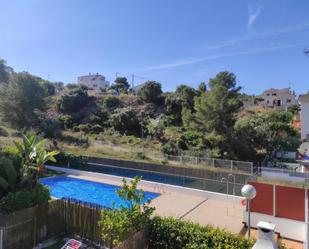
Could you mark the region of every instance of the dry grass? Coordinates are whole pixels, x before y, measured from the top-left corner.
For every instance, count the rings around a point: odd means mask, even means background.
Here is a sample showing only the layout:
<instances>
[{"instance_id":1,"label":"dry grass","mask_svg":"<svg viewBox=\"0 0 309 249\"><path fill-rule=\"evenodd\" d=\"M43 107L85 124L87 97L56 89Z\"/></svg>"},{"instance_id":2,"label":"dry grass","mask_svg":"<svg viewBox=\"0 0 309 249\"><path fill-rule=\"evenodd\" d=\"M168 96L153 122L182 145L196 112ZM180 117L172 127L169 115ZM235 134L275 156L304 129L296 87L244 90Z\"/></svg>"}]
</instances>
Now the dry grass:
<instances>
[{"instance_id":1,"label":"dry grass","mask_svg":"<svg viewBox=\"0 0 309 249\"><path fill-rule=\"evenodd\" d=\"M305 188L305 189L309 188L309 183L304 182L300 182L284 180L277 179L264 177L257 177L256 181L260 183L273 184L275 184L281 186L294 187L301 188Z\"/></svg>"}]
</instances>

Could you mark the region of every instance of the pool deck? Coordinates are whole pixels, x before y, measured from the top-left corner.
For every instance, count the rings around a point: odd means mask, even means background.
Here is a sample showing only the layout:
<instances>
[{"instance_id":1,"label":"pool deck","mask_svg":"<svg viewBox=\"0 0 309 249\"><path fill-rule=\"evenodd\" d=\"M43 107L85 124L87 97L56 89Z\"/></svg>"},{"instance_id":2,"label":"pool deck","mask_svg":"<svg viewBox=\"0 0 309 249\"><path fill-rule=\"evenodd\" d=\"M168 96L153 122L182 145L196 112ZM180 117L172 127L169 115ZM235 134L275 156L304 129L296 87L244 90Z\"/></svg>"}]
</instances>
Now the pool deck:
<instances>
[{"instance_id":1,"label":"pool deck","mask_svg":"<svg viewBox=\"0 0 309 249\"><path fill-rule=\"evenodd\" d=\"M206 198L202 196L179 192L174 190L165 184L164 188L159 184L155 187L150 187L149 184L144 184L142 181L138 186L146 191L159 193L161 195L152 201L151 205L155 207L156 209L155 213L161 216L171 216L184 219L204 225L211 224L215 226L237 234L241 232L244 227L242 223L243 213L244 208L241 203L231 202ZM102 179L91 176L69 175L67 176L88 180L121 186L121 182L111 179Z\"/></svg>"},{"instance_id":2,"label":"pool deck","mask_svg":"<svg viewBox=\"0 0 309 249\"><path fill-rule=\"evenodd\" d=\"M156 207L155 214L165 217L171 216L197 223L203 226L210 224L221 229L237 234L246 235L247 231L242 222L243 220L243 212L245 208L238 200L232 197L225 196L219 200L210 197L206 197L199 194L194 194L183 191L175 191L175 187L170 186L163 184L148 184L143 180L139 185L139 187L146 191L158 193L161 195L160 196L152 200L151 206ZM121 186L121 182L115 178L106 178L102 179L101 177L82 175L73 175L69 174L66 176L82 179L105 183L114 185ZM282 241L288 248L303 249L303 243L287 239L282 239ZM257 233L256 229L251 229L253 237L257 238Z\"/></svg>"}]
</instances>

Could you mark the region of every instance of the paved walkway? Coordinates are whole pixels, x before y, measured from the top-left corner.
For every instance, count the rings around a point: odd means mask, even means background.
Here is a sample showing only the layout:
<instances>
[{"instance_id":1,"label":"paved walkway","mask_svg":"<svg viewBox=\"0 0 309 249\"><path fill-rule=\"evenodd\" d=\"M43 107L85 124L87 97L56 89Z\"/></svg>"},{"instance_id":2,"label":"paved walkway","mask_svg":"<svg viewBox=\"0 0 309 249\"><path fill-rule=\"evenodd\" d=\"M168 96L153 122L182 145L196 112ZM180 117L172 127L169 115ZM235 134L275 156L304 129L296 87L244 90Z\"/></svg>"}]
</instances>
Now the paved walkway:
<instances>
[{"instance_id":1,"label":"paved walkway","mask_svg":"<svg viewBox=\"0 0 309 249\"><path fill-rule=\"evenodd\" d=\"M200 196L190 195L184 193L171 191L166 185L163 190L160 184L156 185L158 187L151 187L148 185L144 185L144 187L142 182L139 186L146 191L159 192L160 196L153 200L151 205L155 207L156 209L155 213L161 216L171 216L184 219L204 225L211 224L222 229L225 229L234 233L240 233L243 227L242 220L242 212L244 208L240 203L235 204L228 202L209 199ZM70 175L70 177L74 177L116 185L122 185L118 181L111 179L103 179L87 176L80 176Z\"/></svg>"},{"instance_id":2,"label":"paved walkway","mask_svg":"<svg viewBox=\"0 0 309 249\"><path fill-rule=\"evenodd\" d=\"M232 202L227 198L226 200L217 200L194 195L190 195L185 193L173 191L166 186L162 187L162 184L156 184L155 187L142 183L138 185L146 191L161 193L160 196L156 198L152 201L151 205L155 207L156 209L155 213L161 216L171 216L187 220L198 223L203 226L210 224L214 226L231 232L237 234L245 234L246 230L242 222L243 218L243 212L244 208L239 201L239 203ZM102 182L114 185L121 186L121 182L114 179L102 179L90 176L82 176L70 175L70 177L74 177L93 181ZM283 240L283 243L289 247L287 248L302 249L303 247L302 243L289 240ZM252 233L253 237L257 237L257 230L252 228Z\"/></svg>"}]
</instances>

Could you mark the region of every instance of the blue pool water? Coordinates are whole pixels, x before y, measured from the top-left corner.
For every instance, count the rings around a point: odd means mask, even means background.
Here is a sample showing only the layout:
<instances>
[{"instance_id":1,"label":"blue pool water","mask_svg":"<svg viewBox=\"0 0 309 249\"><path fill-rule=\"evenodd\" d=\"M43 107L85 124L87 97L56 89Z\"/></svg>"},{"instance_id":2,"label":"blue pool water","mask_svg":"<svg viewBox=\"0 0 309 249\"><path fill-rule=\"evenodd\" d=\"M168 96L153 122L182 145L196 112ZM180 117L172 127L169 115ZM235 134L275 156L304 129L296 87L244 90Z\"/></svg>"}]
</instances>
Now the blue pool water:
<instances>
[{"instance_id":1,"label":"blue pool water","mask_svg":"<svg viewBox=\"0 0 309 249\"><path fill-rule=\"evenodd\" d=\"M70 177L62 176L54 176L56 177L44 178L39 180L42 184L46 185L50 188L52 196L56 198L65 199L74 199L79 201L86 202L108 208L111 208L114 202L116 208L119 208L121 205L126 206L127 204L116 195L115 190L120 188L120 187L112 185L101 183L85 180ZM143 201L145 202L149 199L153 199L159 196L159 194L150 192L145 192L145 197Z\"/></svg>"},{"instance_id":2,"label":"blue pool water","mask_svg":"<svg viewBox=\"0 0 309 249\"><path fill-rule=\"evenodd\" d=\"M70 168L75 169L112 175L116 176L133 178L135 176L140 176L144 180L174 185L192 188L221 193L226 193L227 191L226 186L226 182L222 181L223 182L204 179L195 179L188 177L176 176L170 175L154 172L148 172L135 169L129 169L112 167L107 165L102 165L86 164L88 165L79 166L75 165L71 165ZM235 189L236 195L241 196L241 192L242 184L236 184ZM232 188L230 188L228 193L232 194Z\"/></svg>"}]
</instances>

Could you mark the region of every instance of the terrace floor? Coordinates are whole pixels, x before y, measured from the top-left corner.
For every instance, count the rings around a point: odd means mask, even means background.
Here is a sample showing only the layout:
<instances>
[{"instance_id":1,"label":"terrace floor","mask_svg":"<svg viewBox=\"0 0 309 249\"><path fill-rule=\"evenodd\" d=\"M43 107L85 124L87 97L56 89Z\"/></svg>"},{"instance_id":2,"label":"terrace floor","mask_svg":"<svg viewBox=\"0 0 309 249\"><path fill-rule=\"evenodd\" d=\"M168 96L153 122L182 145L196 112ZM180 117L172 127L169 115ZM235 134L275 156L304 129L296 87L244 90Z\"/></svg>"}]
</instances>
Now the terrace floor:
<instances>
[{"instance_id":1,"label":"terrace floor","mask_svg":"<svg viewBox=\"0 0 309 249\"><path fill-rule=\"evenodd\" d=\"M212 199L177 191L177 192L165 185L163 189L157 188L141 182L140 187L147 191L160 193L161 195L153 200L151 205L156 208L156 214L163 216L171 216L184 219L204 225L211 224L222 229L229 231L236 234L245 234L246 230L242 222L243 220L243 216L244 206L241 205L240 201L235 202L230 199L222 200ZM121 182L114 179L99 178L90 176L84 176L68 175L71 177L75 177L83 179L121 186ZM288 240L284 240L282 241L290 247L288 248L302 249L303 247L302 243ZM252 232L253 236L256 234L256 230Z\"/></svg>"}]
</instances>

